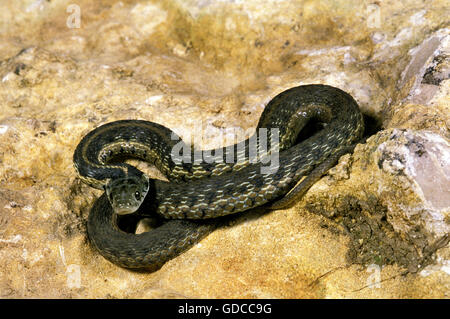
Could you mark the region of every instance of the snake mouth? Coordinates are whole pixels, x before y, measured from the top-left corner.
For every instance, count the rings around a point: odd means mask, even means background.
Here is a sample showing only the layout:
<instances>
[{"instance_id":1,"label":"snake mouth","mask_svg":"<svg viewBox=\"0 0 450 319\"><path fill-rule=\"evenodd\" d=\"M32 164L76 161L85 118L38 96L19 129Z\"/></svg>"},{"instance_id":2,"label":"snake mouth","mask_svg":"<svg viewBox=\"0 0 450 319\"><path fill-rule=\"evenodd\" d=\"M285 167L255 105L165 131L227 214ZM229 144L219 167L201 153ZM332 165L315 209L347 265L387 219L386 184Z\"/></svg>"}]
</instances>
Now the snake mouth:
<instances>
[{"instance_id":1,"label":"snake mouth","mask_svg":"<svg viewBox=\"0 0 450 319\"><path fill-rule=\"evenodd\" d=\"M140 206L135 207L137 206L126 204L115 204L114 207L114 212L119 215L125 215L134 213L139 207Z\"/></svg>"},{"instance_id":2,"label":"snake mouth","mask_svg":"<svg viewBox=\"0 0 450 319\"><path fill-rule=\"evenodd\" d=\"M127 192L121 192L117 194L111 194L110 198L110 202L113 209L116 214L121 215L131 214L137 211L143 201L131 199L130 198Z\"/></svg>"}]
</instances>

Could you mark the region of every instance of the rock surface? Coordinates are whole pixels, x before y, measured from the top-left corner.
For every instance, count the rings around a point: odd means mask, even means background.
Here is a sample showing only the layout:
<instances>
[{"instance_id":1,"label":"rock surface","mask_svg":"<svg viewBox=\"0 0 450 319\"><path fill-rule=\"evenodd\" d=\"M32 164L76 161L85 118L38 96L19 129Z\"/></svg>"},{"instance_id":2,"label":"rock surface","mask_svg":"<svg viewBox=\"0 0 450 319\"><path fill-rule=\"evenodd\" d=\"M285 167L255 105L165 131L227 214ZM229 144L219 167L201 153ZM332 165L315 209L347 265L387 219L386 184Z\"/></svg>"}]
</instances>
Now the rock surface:
<instances>
[{"instance_id":1,"label":"rock surface","mask_svg":"<svg viewBox=\"0 0 450 319\"><path fill-rule=\"evenodd\" d=\"M385 3L366 1L350 5L345 1L191 1L77 1L75 8L67 1L2 2L0 13L0 202L0 298L44 297L61 298L176 298L180 297L235 298L448 298L450 289L450 250L448 246L450 225L450 175L449 34L446 1L434 1L432 6L417 0ZM119 268L102 258L90 245L86 233L86 220L93 201L101 194L78 181L72 165L72 153L84 134L101 124L120 119L144 119L163 124L186 139L193 131L193 143L204 148L216 147L240 138L255 126L266 103L278 93L290 87L309 83L323 83L339 87L352 94L367 117L367 140L356 147L355 152L342 157L338 165L323 178L293 208L266 213L258 209L243 215L235 222L210 234L207 238L154 273L137 273ZM142 163L135 163L144 170L152 170Z\"/></svg>"}]
</instances>

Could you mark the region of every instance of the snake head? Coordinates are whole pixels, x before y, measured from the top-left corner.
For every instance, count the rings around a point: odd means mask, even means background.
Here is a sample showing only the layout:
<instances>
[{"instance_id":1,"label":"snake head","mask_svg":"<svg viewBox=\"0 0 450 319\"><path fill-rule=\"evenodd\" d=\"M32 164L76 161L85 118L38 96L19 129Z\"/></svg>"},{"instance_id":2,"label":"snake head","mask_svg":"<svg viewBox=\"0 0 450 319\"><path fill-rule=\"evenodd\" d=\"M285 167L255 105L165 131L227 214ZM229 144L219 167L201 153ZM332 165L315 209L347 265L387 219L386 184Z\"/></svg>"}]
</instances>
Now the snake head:
<instances>
[{"instance_id":1,"label":"snake head","mask_svg":"<svg viewBox=\"0 0 450 319\"><path fill-rule=\"evenodd\" d=\"M149 178L143 174L140 176L130 176L119 178L109 180L105 187L106 194L113 209L116 214L121 215L134 213L140 206L144 200L149 190Z\"/></svg>"}]
</instances>

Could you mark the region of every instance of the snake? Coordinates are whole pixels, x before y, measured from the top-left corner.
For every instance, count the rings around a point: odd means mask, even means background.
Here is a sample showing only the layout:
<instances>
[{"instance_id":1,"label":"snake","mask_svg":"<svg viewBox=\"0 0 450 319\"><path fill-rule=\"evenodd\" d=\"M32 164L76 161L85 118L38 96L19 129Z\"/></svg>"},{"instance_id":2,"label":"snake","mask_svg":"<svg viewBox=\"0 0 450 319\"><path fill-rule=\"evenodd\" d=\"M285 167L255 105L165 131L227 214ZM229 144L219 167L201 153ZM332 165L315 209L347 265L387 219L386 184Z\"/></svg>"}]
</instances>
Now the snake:
<instances>
[{"instance_id":1,"label":"snake","mask_svg":"<svg viewBox=\"0 0 450 319\"><path fill-rule=\"evenodd\" d=\"M244 212L259 206L275 209L289 207L305 194L307 190L337 162L340 156L349 152L362 137L364 130L363 117L358 105L351 95L338 88L323 84L309 84L290 88L280 93L270 100L262 113L253 135L236 144L209 150L197 150L193 145L186 143L170 129L160 124L142 120L118 120L98 126L83 137L74 151L73 162L78 176L85 184L105 191L94 203L89 213L87 224L87 231L90 242L103 257L121 267L132 269L158 270L168 261L184 252L227 221L227 216L238 216ZM161 223L149 231L138 234L124 230L119 224L132 216L157 216ZM135 158L152 164L167 177L167 181L150 178L136 167L125 162L126 158ZM202 157L197 154L209 154Z\"/></svg>"}]
</instances>

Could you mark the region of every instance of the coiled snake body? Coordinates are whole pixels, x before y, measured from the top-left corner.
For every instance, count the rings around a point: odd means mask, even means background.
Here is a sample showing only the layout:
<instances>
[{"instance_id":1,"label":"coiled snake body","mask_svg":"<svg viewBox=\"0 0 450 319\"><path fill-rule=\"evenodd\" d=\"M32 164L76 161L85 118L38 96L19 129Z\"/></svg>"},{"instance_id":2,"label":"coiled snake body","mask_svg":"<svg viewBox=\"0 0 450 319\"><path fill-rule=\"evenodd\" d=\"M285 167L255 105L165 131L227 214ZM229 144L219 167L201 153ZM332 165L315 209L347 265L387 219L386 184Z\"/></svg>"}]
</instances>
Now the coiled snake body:
<instances>
[{"instance_id":1,"label":"coiled snake body","mask_svg":"<svg viewBox=\"0 0 450 319\"><path fill-rule=\"evenodd\" d=\"M105 258L123 267L156 270L169 260L187 249L221 224L218 217L241 212L262 205L275 202L271 207L276 208L288 205L300 196L363 136L363 120L357 104L350 95L339 89L330 86L317 84L295 87L282 92L269 102L260 118L257 128L268 128L267 150L259 137L250 138L233 146L209 151L214 161L196 162L191 152L180 164L172 158L174 148L187 147L170 130L158 124L146 121L130 120L112 122L96 128L85 136L76 148L74 155L74 164L80 178L93 187L106 189L105 193L94 204L88 219L88 234L92 243ZM120 215L132 213L137 210L137 214L148 211L155 211L164 218L171 219L155 229L138 235L121 231L117 225L117 220ZM131 165L111 161L122 156L139 158L154 164L168 178L169 182L150 179ZM312 118L325 126L300 143L296 142L302 130ZM277 165L269 172L262 173L267 164L262 161L253 162L250 157L253 144L265 160L277 156Z\"/></svg>"}]
</instances>

